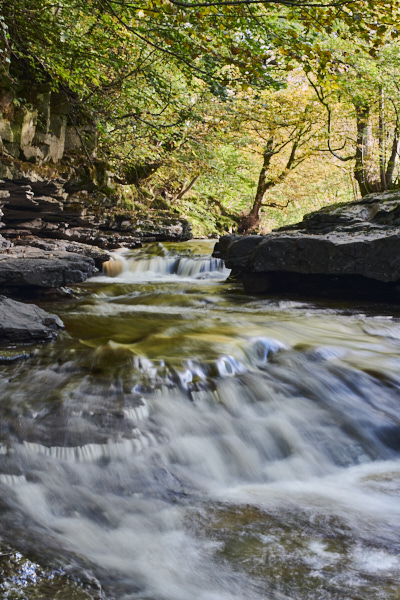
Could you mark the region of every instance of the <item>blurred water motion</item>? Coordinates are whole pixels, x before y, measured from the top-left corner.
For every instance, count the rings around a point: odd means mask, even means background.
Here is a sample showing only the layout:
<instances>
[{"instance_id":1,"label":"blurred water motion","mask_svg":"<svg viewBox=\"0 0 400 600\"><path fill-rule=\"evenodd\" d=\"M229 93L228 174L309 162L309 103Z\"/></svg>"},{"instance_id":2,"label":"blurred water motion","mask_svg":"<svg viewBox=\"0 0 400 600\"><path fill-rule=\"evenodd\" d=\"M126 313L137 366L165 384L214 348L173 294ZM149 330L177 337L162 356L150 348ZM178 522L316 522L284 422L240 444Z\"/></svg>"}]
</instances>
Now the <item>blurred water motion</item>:
<instances>
[{"instance_id":1,"label":"blurred water motion","mask_svg":"<svg viewBox=\"0 0 400 600\"><path fill-rule=\"evenodd\" d=\"M97 581L92 598L157 600L328 599L368 598L398 599L400 579L400 421L399 412L400 352L399 321L380 308L366 314L348 307L335 309L300 301L250 297L226 279L226 269L209 257L210 243L157 246L123 255L120 267L86 283L79 298L51 306L65 321L68 331L56 344L40 348L28 361L0 367L1 421L0 442L1 537L46 565L72 571L83 581Z\"/></svg>"}]
</instances>

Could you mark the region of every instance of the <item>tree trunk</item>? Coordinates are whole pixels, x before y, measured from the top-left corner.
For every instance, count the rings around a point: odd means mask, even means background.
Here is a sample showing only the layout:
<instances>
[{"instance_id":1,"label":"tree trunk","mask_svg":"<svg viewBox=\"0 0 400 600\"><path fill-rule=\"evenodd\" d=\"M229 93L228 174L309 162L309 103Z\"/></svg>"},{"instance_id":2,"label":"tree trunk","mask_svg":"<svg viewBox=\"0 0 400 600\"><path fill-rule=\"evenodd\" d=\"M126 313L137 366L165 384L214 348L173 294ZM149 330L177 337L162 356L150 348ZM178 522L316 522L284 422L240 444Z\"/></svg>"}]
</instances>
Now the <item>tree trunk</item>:
<instances>
[{"instance_id":1,"label":"tree trunk","mask_svg":"<svg viewBox=\"0 0 400 600\"><path fill-rule=\"evenodd\" d=\"M238 233L245 234L249 233L254 230L259 226L261 218L261 211L265 195L268 190L282 182L286 177L290 171L294 169L305 160L304 155L301 159L295 158L299 147L299 138L293 140L290 154L285 168L278 176L273 179L268 179L268 173L272 157L278 152L274 152L273 137L268 140L267 146L264 152L264 159L259 178L256 194L252 208L247 216L242 219L238 228ZM288 203L284 206L271 202L268 206L281 209L287 207Z\"/></svg>"},{"instance_id":2,"label":"tree trunk","mask_svg":"<svg viewBox=\"0 0 400 600\"><path fill-rule=\"evenodd\" d=\"M238 233L243 234L249 233L258 227L260 223L263 200L267 190L271 187L271 181L268 181L268 173L273 153L273 138L270 136L263 154L263 164L260 173L255 198L251 209L248 215L245 216L240 223L238 229Z\"/></svg>"},{"instance_id":3,"label":"tree trunk","mask_svg":"<svg viewBox=\"0 0 400 600\"><path fill-rule=\"evenodd\" d=\"M391 153L387 164L386 177L387 188L391 190L393 183L393 178L396 166L397 166L399 157L400 149L400 141L398 129L398 126L396 125L393 138Z\"/></svg>"},{"instance_id":4,"label":"tree trunk","mask_svg":"<svg viewBox=\"0 0 400 600\"><path fill-rule=\"evenodd\" d=\"M372 135L369 122L370 112L370 108L363 106L356 106L357 138L357 144L355 156L355 161L354 176L358 184L362 197L371 193L384 191L389 188L392 178L397 159L398 144L397 131L396 131L391 154L385 172L385 163L386 161L385 150L383 110L383 97L380 98L379 133L379 175L370 171L368 162L371 157L371 139Z\"/></svg>"},{"instance_id":5,"label":"tree trunk","mask_svg":"<svg viewBox=\"0 0 400 600\"><path fill-rule=\"evenodd\" d=\"M357 142L355 158L354 176L359 186L360 192L362 197L372 192L371 186L368 180L368 175L366 171L366 161L368 157L369 149L369 132L368 128L369 124L369 107L360 106L356 106Z\"/></svg>"},{"instance_id":6,"label":"tree trunk","mask_svg":"<svg viewBox=\"0 0 400 600\"><path fill-rule=\"evenodd\" d=\"M186 194L190 191L200 176L202 174L198 173L188 184L184 184L182 190L178 193L174 199L174 201L178 201L179 200Z\"/></svg>"},{"instance_id":7,"label":"tree trunk","mask_svg":"<svg viewBox=\"0 0 400 600\"><path fill-rule=\"evenodd\" d=\"M380 175L381 191L387 190L388 188L386 177L386 156L385 123L385 98L383 88L380 89L379 108L379 167Z\"/></svg>"}]
</instances>

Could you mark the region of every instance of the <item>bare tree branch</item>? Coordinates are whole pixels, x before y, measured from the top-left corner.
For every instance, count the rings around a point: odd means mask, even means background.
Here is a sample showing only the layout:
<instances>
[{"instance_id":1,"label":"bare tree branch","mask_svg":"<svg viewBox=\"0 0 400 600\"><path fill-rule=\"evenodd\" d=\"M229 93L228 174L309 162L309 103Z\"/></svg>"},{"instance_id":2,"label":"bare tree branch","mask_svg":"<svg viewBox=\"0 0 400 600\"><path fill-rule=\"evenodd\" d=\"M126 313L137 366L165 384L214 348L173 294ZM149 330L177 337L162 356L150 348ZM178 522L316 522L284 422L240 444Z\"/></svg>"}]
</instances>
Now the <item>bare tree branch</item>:
<instances>
[{"instance_id":1,"label":"bare tree branch","mask_svg":"<svg viewBox=\"0 0 400 600\"><path fill-rule=\"evenodd\" d=\"M207 2L201 2L187 3L180 0L171 0L171 3L177 6L185 8L196 8L216 6L232 6L258 4L274 4L286 6L303 8L306 7L330 8L335 7L340 7L352 4L354 4L354 0L340 0L336 2L321 3L308 0L239 0L218 0Z\"/></svg>"}]
</instances>

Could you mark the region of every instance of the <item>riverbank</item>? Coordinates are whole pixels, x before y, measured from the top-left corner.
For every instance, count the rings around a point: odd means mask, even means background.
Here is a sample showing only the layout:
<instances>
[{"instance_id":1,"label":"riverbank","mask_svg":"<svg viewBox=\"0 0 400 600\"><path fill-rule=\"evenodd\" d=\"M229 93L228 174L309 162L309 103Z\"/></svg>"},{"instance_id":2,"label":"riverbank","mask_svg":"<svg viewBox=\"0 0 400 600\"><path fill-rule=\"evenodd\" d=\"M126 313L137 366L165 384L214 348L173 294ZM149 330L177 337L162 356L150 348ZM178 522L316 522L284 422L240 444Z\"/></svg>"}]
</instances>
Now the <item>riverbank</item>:
<instances>
[{"instance_id":1,"label":"riverbank","mask_svg":"<svg viewBox=\"0 0 400 600\"><path fill-rule=\"evenodd\" d=\"M241 282L248 293L294 295L306 297L322 297L335 299L360 298L367 300L399 301L400 285L400 192L388 192L383 194L368 196L357 202L327 207L320 211L306 215L301 223L275 231L265 236L223 236L215 247L214 257L224 259L227 268L232 270L231 277ZM105 234L96 214L85 207L85 227L91 224L90 235L86 232L83 243L74 238L86 228L72 227L73 221L77 223L77 213L71 216L69 195L62 203L60 189L54 182L42 182L36 186L25 181L0 181L3 192L3 219L4 223L0 254L0 294L18 301L33 302L37 299L68 293L68 286L83 282L101 269L104 262L109 261L111 248L136 248L146 242L164 240L187 241L190 227L173 224L166 231L164 219L160 218L157 235L150 237L119 236ZM49 315L50 330L43 315L41 337L37 326L35 336L31 336L32 318L31 309L14 306L20 316L12 328L13 307L3 300L0 304L0 317L4 324L1 342L38 340L43 341L54 339L58 328L54 315ZM54 194L52 198L35 195L34 188L37 194L45 189ZM32 207L43 216L30 222ZM118 221L120 230L129 226ZM53 238L43 237L51 229ZM83 219L83 209L80 205L79 219ZM35 313L35 319L40 321L39 313ZM62 218L55 226L56 218ZM20 333L24 326L25 334Z\"/></svg>"},{"instance_id":2,"label":"riverbank","mask_svg":"<svg viewBox=\"0 0 400 600\"><path fill-rule=\"evenodd\" d=\"M0 326L0 344L42 342L53 340L62 324L54 315L48 314L31 304L27 304L54 294L63 295L69 293L68 286L82 282L102 269L102 264L110 259L110 250L122 248L139 248L144 243L160 241L184 241L192 238L190 222L163 211L149 212L145 215L121 206L115 198L108 197L98 184L93 172L91 181L76 169L69 178L61 177L59 171L52 173L47 168L40 174L40 168L14 160L1 164L1 171L8 176L0 181Z\"/></svg>"}]
</instances>

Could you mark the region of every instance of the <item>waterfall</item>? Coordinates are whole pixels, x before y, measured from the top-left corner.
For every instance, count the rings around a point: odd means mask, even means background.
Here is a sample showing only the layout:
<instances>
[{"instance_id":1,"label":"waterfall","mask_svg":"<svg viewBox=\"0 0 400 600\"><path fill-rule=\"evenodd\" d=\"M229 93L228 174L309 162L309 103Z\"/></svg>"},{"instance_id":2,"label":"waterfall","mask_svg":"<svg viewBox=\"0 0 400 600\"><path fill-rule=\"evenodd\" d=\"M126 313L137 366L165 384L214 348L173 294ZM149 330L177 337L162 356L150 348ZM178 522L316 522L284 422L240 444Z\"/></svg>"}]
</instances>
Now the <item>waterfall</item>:
<instances>
[{"instance_id":1,"label":"waterfall","mask_svg":"<svg viewBox=\"0 0 400 600\"><path fill-rule=\"evenodd\" d=\"M157 255L154 255L154 247L150 247L147 251L138 251L127 253L126 255L116 254L108 261L103 264L103 273L108 276L113 277L119 276L119 281L139 280L144 278L142 277L154 278L166 276L175 276L183 278L191 278L198 279L214 277L225 278L229 275L229 270L225 268L224 263L221 259L215 258L208 256L193 254L189 256L177 256L174 251L168 252L162 244L156 244Z\"/></svg>"}]
</instances>

